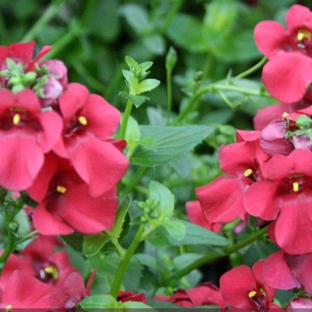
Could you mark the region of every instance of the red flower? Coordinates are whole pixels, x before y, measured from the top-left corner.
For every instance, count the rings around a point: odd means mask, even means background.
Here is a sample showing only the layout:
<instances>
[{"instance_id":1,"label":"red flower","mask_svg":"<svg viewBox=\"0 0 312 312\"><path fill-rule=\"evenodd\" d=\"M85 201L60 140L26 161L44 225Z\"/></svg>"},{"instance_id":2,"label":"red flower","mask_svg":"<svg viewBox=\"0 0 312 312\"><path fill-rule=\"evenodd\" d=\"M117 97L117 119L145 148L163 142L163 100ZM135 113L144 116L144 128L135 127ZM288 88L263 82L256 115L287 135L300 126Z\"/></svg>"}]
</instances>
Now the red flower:
<instances>
[{"instance_id":1,"label":"red flower","mask_svg":"<svg viewBox=\"0 0 312 312\"><path fill-rule=\"evenodd\" d=\"M226 305L221 295L219 288L210 282L204 282L198 286L191 288L187 290L179 289L170 297L162 295L158 295L153 298L154 300L168 301L180 306L185 307L191 307L207 305L216 305L224 309Z\"/></svg>"},{"instance_id":2,"label":"red flower","mask_svg":"<svg viewBox=\"0 0 312 312\"><path fill-rule=\"evenodd\" d=\"M0 154L0 185L4 188L17 191L25 189L31 185L36 177L44 161L44 154L50 151L59 138L62 130L62 122L60 117L57 113L50 111L40 112L41 108L38 98L31 90L24 90L14 95L10 90L0 90L0 142L2 150Z\"/></svg>"},{"instance_id":3,"label":"red flower","mask_svg":"<svg viewBox=\"0 0 312 312\"><path fill-rule=\"evenodd\" d=\"M275 155L263 165L262 172L266 180L260 181L251 185L245 193L244 202L246 211L252 215L257 216L268 221L274 221L270 226L274 237L270 235L281 249L290 254L302 254L312 252L312 246L310 243L310 238L312 234L311 222L312 214L312 205L311 201L312 191L312 152L306 149L295 149L289 156L279 155Z\"/></svg>"},{"instance_id":4,"label":"red flower","mask_svg":"<svg viewBox=\"0 0 312 312\"><path fill-rule=\"evenodd\" d=\"M55 152L62 157L69 158L78 174L89 186L91 196L98 196L111 189L121 178L125 173L128 167L128 160L110 140L119 125L120 114L118 110L107 102L100 96L93 94L89 94L87 89L82 85L75 83L71 83L59 98L59 104L62 115L64 119L64 129L62 138L54 148Z\"/></svg>"},{"instance_id":5,"label":"red flower","mask_svg":"<svg viewBox=\"0 0 312 312\"><path fill-rule=\"evenodd\" d=\"M270 94L285 103L292 103L301 100L305 93L307 87L312 81L312 15L309 9L300 5L293 5L286 14L286 30L280 23L273 21L263 21L258 24L255 29L255 41L259 49L270 61L263 67L262 79L264 84Z\"/></svg>"},{"instance_id":6,"label":"red flower","mask_svg":"<svg viewBox=\"0 0 312 312\"><path fill-rule=\"evenodd\" d=\"M220 177L208 185L200 187L196 189L196 194L202 208L203 212L209 223L223 223L230 222L239 217L243 219L247 218L243 203L243 198L248 187L262 178L260 169L261 165L269 156L263 153L259 145L259 133L251 132L239 132L238 135L239 142L220 147L219 159L221 168L227 175L227 177Z\"/></svg>"},{"instance_id":7,"label":"red flower","mask_svg":"<svg viewBox=\"0 0 312 312\"><path fill-rule=\"evenodd\" d=\"M148 302L145 294L143 293L134 294L130 291L120 291L118 292L117 301L124 302L130 301L141 302L147 305L148 305Z\"/></svg>"},{"instance_id":8,"label":"red flower","mask_svg":"<svg viewBox=\"0 0 312 312\"><path fill-rule=\"evenodd\" d=\"M238 266L223 274L220 279L220 289L222 296L228 306L242 309L246 309L254 311L264 311L270 308L280 308L272 303L276 290L271 287L264 282L262 273L263 263L265 261L258 261L251 269L245 265Z\"/></svg>"},{"instance_id":9,"label":"red flower","mask_svg":"<svg viewBox=\"0 0 312 312\"><path fill-rule=\"evenodd\" d=\"M6 311L11 311L11 309L19 309L17 308L26 309L39 309L37 308L45 309L51 307L50 302L50 295L51 287L48 285L42 283L32 276L19 270L15 270L10 276L1 290L0 288L0 307Z\"/></svg>"},{"instance_id":10,"label":"red flower","mask_svg":"<svg viewBox=\"0 0 312 312\"><path fill-rule=\"evenodd\" d=\"M49 237L39 236L36 240L29 244L19 255L11 254L3 269L0 279L0 289L3 289L4 302L1 304L5 307L10 306L13 308L47 308L70 309L74 308L88 293L81 275L76 269L71 266L69 256L65 251L61 251L54 253L55 245L55 241L53 237ZM23 289L23 293L19 292L15 293L8 288L8 284L13 291Z\"/></svg>"},{"instance_id":11,"label":"red flower","mask_svg":"<svg viewBox=\"0 0 312 312\"><path fill-rule=\"evenodd\" d=\"M117 200L116 191L114 187L98 197L91 197L89 194L89 187L78 175L68 161L60 158L53 154L48 154L42 169L31 187L27 190L29 195L40 204L33 211L33 217L34 227L41 233L45 235L63 235L73 233L75 230L81 233L88 234L95 234L107 229L111 229L114 223L117 210Z\"/></svg>"},{"instance_id":12,"label":"red flower","mask_svg":"<svg viewBox=\"0 0 312 312\"><path fill-rule=\"evenodd\" d=\"M216 232L220 232L222 225L223 224L217 223L209 223L205 217L204 215L200 204L199 201L190 201L186 203L186 211L189 221L195 224L203 227L209 230Z\"/></svg>"},{"instance_id":13,"label":"red flower","mask_svg":"<svg viewBox=\"0 0 312 312\"><path fill-rule=\"evenodd\" d=\"M289 290L303 287L306 292L310 295L312 295L312 283L311 279L312 269L312 253L300 255L295 256L286 254L282 251L279 251L268 256L264 263L263 270L263 275L266 282L272 287L283 290Z\"/></svg>"}]
</instances>

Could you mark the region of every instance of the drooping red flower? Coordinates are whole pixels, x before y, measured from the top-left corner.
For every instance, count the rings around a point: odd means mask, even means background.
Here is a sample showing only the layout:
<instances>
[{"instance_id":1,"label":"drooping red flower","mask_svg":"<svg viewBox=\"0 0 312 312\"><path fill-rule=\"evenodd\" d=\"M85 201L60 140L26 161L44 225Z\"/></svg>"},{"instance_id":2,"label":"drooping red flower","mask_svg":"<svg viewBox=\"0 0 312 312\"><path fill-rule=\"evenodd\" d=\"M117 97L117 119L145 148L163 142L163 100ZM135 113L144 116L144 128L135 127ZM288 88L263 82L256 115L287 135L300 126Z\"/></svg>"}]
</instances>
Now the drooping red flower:
<instances>
[{"instance_id":1,"label":"drooping red flower","mask_svg":"<svg viewBox=\"0 0 312 312\"><path fill-rule=\"evenodd\" d=\"M300 297L291 300L285 309L286 312L297 311L307 311L312 309L312 301L310 298Z\"/></svg>"},{"instance_id":2,"label":"drooping red flower","mask_svg":"<svg viewBox=\"0 0 312 312\"><path fill-rule=\"evenodd\" d=\"M243 198L245 193L249 186L262 179L261 167L262 163L270 157L261 150L259 143L259 132L238 132L238 142L221 147L219 152L220 168L228 175L225 177L220 177L209 184L196 189L196 194L205 216L210 223L223 223L230 222L239 217L244 220L247 215L243 203Z\"/></svg>"},{"instance_id":3,"label":"drooping red flower","mask_svg":"<svg viewBox=\"0 0 312 312\"><path fill-rule=\"evenodd\" d=\"M7 298L4 301L3 305L8 306L12 306L12 308L51 308L60 309L60 311L71 309L75 307L88 293L81 275L71 264L68 254L64 251L54 252L55 246L55 241L53 237L39 236L17 255L11 254L5 265L0 278L0 289L3 289L4 294ZM7 285L13 288L13 290L18 289L23 286L24 295L18 293L14 295L9 289ZM16 276L13 280L11 276Z\"/></svg>"},{"instance_id":4,"label":"drooping red flower","mask_svg":"<svg viewBox=\"0 0 312 312\"><path fill-rule=\"evenodd\" d=\"M254 128L259 131L264 129L267 125L271 123L273 120L282 118L286 114L290 114L298 110L300 110L312 105L312 89L309 89L303 98L303 99L298 102L288 104L282 103L268 106L264 108L258 110L256 114L253 119Z\"/></svg>"},{"instance_id":5,"label":"drooping red flower","mask_svg":"<svg viewBox=\"0 0 312 312\"><path fill-rule=\"evenodd\" d=\"M311 279L312 269L312 253L305 254L301 255L291 255L287 254L282 251L279 251L268 256L265 260L263 268L263 275L266 282L272 287L283 290L289 290L303 287L306 292L311 296L312 294L312 283Z\"/></svg>"},{"instance_id":6,"label":"drooping red flower","mask_svg":"<svg viewBox=\"0 0 312 312\"><path fill-rule=\"evenodd\" d=\"M223 274L220 279L220 290L223 298L228 306L241 309L245 309L255 311L265 311L272 308L278 308L280 307L272 303L273 301L276 290L269 286L263 279L262 271L264 260L255 263L251 269L246 265L240 265Z\"/></svg>"},{"instance_id":7,"label":"drooping red flower","mask_svg":"<svg viewBox=\"0 0 312 312\"><path fill-rule=\"evenodd\" d=\"M62 157L69 158L80 177L84 181L89 185L91 196L98 196L111 189L121 178L125 173L128 167L128 161L111 140L111 137L115 132L119 124L120 116L120 112L101 97L94 94L90 94L84 86L77 83L70 83L59 98L59 105L61 113L64 119L64 128L62 137L54 148L55 152Z\"/></svg>"},{"instance_id":8,"label":"drooping red flower","mask_svg":"<svg viewBox=\"0 0 312 312\"><path fill-rule=\"evenodd\" d=\"M142 293L134 294L130 291L120 291L118 292L117 301L124 302L130 301L141 302L147 305L148 305L148 302L145 293Z\"/></svg>"},{"instance_id":9,"label":"drooping red flower","mask_svg":"<svg viewBox=\"0 0 312 312\"><path fill-rule=\"evenodd\" d=\"M17 191L26 189L32 184L38 173L44 161L44 154L50 151L54 145L60 138L62 127L62 121L60 117L56 112L50 111L41 112L41 108L40 103L36 94L29 90L24 90L14 95L10 90L4 89L0 91L0 142L2 150L0 154L0 185L7 189Z\"/></svg>"},{"instance_id":10,"label":"drooping red flower","mask_svg":"<svg viewBox=\"0 0 312 312\"><path fill-rule=\"evenodd\" d=\"M75 170L67 160L62 159L51 153L47 156L44 164L37 178L32 185L27 191L32 198L40 204L33 210L33 220L34 226L41 234L48 235L64 235L72 233L75 231L86 234L94 234L99 233L106 229L111 229L114 223L117 211L117 204L116 188L114 187L97 197L91 197L89 193L89 186L80 177Z\"/></svg>"},{"instance_id":11,"label":"drooping red flower","mask_svg":"<svg viewBox=\"0 0 312 312\"><path fill-rule=\"evenodd\" d=\"M205 217L204 215L200 204L199 201L190 201L186 203L186 211L189 221L195 224L203 227L209 230L216 232L220 232L222 225L223 224L217 223L209 223Z\"/></svg>"},{"instance_id":12,"label":"drooping red flower","mask_svg":"<svg viewBox=\"0 0 312 312\"><path fill-rule=\"evenodd\" d=\"M251 185L246 192L244 198L244 205L247 212L264 220L273 221L270 225L271 229L270 233L273 233L273 239L281 249L290 254L302 254L312 252L312 246L309 239L312 234L311 219L312 221L312 205L311 201L312 191L312 151L305 149L295 149L289 156L279 155L275 155L263 165L262 170L265 179Z\"/></svg>"},{"instance_id":13,"label":"drooping red flower","mask_svg":"<svg viewBox=\"0 0 312 312\"><path fill-rule=\"evenodd\" d=\"M256 26L254 34L256 44L259 49L269 60L263 68L262 80L269 93L274 97L285 103L293 103L301 100L306 92L306 89L312 81L312 14L308 8L300 5L293 5L286 14L286 29L279 23L275 21L262 21Z\"/></svg>"},{"instance_id":14,"label":"drooping red flower","mask_svg":"<svg viewBox=\"0 0 312 312\"><path fill-rule=\"evenodd\" d=\"M162 295L158 295L152 298L156 300L167 301L183 307L193 307L215 305L221 308L225 308L226 304L221 295L219 288L210 282L204 282L197 286L187 290L179 289L173 293L172 297Z\"/></svg>"},{"instance_id":15,"label":"drooping red flower","mask_svg":"<svg viewBox=\"0 0 312 312\"><path fill-rule=\"evenodd\" d=\"M32 276L19 270L15 270L9 277L4 286L0 291L0 308L4 311L15 311L15 309L44 309L51 308L50 301L50 295L51 287L39 281Z\"/></svg>"}]
</instances>

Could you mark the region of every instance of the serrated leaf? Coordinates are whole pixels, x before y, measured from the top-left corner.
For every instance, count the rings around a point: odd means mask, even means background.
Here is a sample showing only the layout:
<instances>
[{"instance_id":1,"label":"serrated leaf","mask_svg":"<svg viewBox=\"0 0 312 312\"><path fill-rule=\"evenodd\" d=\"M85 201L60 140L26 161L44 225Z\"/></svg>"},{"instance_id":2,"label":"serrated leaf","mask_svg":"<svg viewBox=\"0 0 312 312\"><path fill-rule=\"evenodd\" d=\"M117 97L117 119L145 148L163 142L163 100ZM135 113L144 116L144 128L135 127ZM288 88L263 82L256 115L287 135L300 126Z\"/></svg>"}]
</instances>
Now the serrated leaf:
<instances>
[{"instance_id":1,"label":"serrated leaf","mask_svg":"<svg viewBox=\"0 0 312 312\"><path fill-rule=\"evenodd\" d=\"M82 234L78 233L72 233L74 234L63 236L61 236L61 239L69 246L73 249L79 252L82 252L83 250L83 241L84 237Z\"/></svg>"},{"instance_id":2,"label":"serrated leaf","mask_svg":"<svg viewBox=\"0 0 312 312\"><path fill-rule=\"evenodd\" d=\"M184 238L185 234L185 225L183 224L179 221L171 220L169 220L164 222L163 226L172 238L178 241L180 241Z\"/></svg>"},{"instance_id":3,"label":"serrated leaf","mask_svg":"<svg viewBox=\"0 0 312 312\"><path fill-rule=\"evenodd\" d=\"M104 233L99 233L101 234L93 235L88 235L84 236L83 244L82 249L83 247L83 253L88 257L95 255L104 245L108 240L109 239L108 235Z\"/></svg>"},{"instance_id":4,"label":"serrated leaf","mask_svg":"<svg viewBox=\"0 0 312 312\"><path fill-rule=\"evenodd\" d=\"M204 36L203 25L199 20L190 15L186 14L177 14L170 25L167 32L168 36L172 39L174 43L182 47L188 51L195 52L203 52L207 51L208 45Z\"/></svg>"},{"instance_id":5,"label":"serrated leaf","mask_svg":"<svg viewBox=\"0 0 312 312\"><path fill-rule=\"evenodd\" d=\"M136 89L136 93L139 94L149 91L150 91L156 88L160 83L160 81L156 79L152 79L146 79L140 82L137 87Z\"/></svg>"},{"instance_id":6,"label":"serrated leaf","mask_svg":"<svg viewBox=\"0 0 312 312\"><path fill-rule=\"evenodd\" d=\"M156 203L158 203L157 208L161 214L162 215L166 217L170 217L172 214L174 210L174 197L170 190L162 184L158 182L154 181L151 181L149 185L149 199L151 199ZM170 225L167 226L170 227Z\"/></svg>"},{"instance_id":7,"label":"serrated leaf","mask_svg":"<svg viewBox=\"0 0 312 312\"><path fill-rule=\"evenodd\" d=\"M147 137L145 138L140 140L139 143L141 145L145 147L143 148L145 148L152 151L156 151L157 149L157 144L154 138L152 137Z\"/></svg>"},{"instance_id":8,"label":"serrated leaf","mask_svg":"<svg viewBox=\"0 0 312 312\"><path fill-rule=\"evenodd\" d=\"M148 11L141 6L133 4L127 4L122 6L120 11L124 16L129 24L133 29L136 33L141 34L148 32L152 29L152 26L149 20Z\"/></svg>"},{"instance_id":9,"label":"serrated leaf","mask_svg":"<svg viewBox=\"0 0 312 312\"><path fill-rule=\"evenodd\" d=\"M157 150L149 150L139 145L134 151L131 159L133 163L143 166L152 167L169 163L182 157L189 152L211 134L213 133L215 127L195 125L191 126L161 126L152 125L148 126L140 126L141 134L141 138L149 137L153 137L157 145Z\"/></svg>"},{"instance_id":10,"label":"serrated leaf","mask_svg":"<svg viewBox=\"0 0 312 312\"><path fill-rule=\"evenodd\" d=\"M120 305L115 298L110 295L98 294L96 295L89 296L85 298L79 303L81 307L87 311L90 311L90 309L105 308L121 308Z\"/></svg>"},{"instance_id":11,"label":"serrated leaf","mask_svg":"<svg viewBox=\"0 0 312 312\"><path fill-rule=\"evenodd\" d=\"M183 220L173 219L171 220L177 220L185 226L185 236L180 240L175 239L161 226L152 231L146 238L150 243L156 247L163 247L185 245L197 245L204 244L202 245L220 246L224 246L228 244L228 240L224 237L220 235L192 223Z\"/></svg>"}]
</instances>

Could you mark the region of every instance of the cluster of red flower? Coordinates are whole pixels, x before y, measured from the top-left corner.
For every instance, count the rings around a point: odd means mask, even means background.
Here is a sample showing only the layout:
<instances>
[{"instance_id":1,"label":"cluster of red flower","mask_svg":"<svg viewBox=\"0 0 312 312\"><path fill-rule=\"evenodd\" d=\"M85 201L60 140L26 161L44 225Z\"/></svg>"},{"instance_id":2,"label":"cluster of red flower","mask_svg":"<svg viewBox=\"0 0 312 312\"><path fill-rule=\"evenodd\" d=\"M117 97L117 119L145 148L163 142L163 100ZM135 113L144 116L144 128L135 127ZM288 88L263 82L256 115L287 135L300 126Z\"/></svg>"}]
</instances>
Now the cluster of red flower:
<instances>
[{"instance_id":1,"label":"cluster of red flower","mask_svg":"<svg viewBox=\"0 0 312 312\"><path fill-rule=\"evenodd\" d=\"M267 235L281 250L272 254L266 259L256 262L251 270L247 265L238 266L223 274L220 279L220 293L222 301L215 294L215 287L205 285L205 291L209 291L211 300L201 301L200 305L213 304L223 307L250 309L261 311L278 307L273 302L276 290L304 289L306 296L291 300L289 308L312 308L312 286L310 276L312 248L310 241L312 233L312 136L311 128L312 122L311 89L307 88L312 80L310 66L312 66L312 12L303 6L295 5L290 8L286 16L287 29L275 21L263 21L255 27L255 40L259 49L269 59L263 69L262 80L269 93L283 103L261 109L254 118L255 131L237 131L237 142L220 148L219 156L220 166L225 175L206 185L196 189L197 201L187 203L187 212L191 221L214 231L220 231L223 224L234 221L238 218L242 220L240 226L245 226L250 218L256 219L259 227L268 226ZM195 302L190 294L176 293L170 300L182 305L191 305Z\"/></svg>"},{"instance_id":2,"label":"cluster of red flower","mask_svg":"<svg viewBox=\"0 0 312 312\"><path fill-rule=\"evenodd\" d=\"M116 185L128 169L128 159L121 153L125 146L125 141L111 139L120 122L120 112L99 95L90 94L85 86L78 83L68 83L66 66L60 60L39 61L51 48L45 46L33 60L35 42L20 44L13 44L7 47L0 47L0 142L2 150L0 157L0 187L12 191L26 191L31 198L38 203L36 210L27 206L27 212L33 223L33 227L46 237L41 235L17 256L13 254L8 258L0 278L1 306L8 310L12 308L72 308L87 294L82 277L70 264L68 256L65 252L53 253L55 245L53 235L71 234L75 231L85 234L96 234L113 227L117 211L118 205ZM30 293L24 289L31 289Z\"/></svg>"}]
</instances>

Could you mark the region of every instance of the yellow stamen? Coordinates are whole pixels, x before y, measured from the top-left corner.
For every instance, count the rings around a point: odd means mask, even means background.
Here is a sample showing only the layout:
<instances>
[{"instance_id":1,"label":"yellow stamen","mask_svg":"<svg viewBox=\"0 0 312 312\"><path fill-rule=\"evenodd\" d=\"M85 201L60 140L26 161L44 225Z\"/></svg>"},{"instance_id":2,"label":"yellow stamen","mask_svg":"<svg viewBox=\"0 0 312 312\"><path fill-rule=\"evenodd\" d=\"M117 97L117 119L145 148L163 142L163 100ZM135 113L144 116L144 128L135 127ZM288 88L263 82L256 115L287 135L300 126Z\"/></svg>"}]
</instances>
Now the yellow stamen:
<instances>
[{"instance_id":1,"label":"yellow stamen","mask_svg":"<svg viewBox=\"0 0 312 312\"><path fill-rule=\"evenodd\" d=\"M12 309L12 305L8 305L5 307L5 311L7 312L10 312Z\"/></svg>"},{"instance_id":2,"label":"yellow stamen","mask_svg":"<svg viewBox=\"0 0 312 312\"><path fill-rule=\"evenodd\" d=\"M312 35L310 31L304 30L299 30L297 35L297 39L298 41L302 41L304 39L310 39Z\"/></svg>"},{"instance_id":3,"label":"yellow stamen","mask_svg":"<svg viewBox=\"0 0 312 312\"><path fill-rule=\"evenodd\" d=\"M19 114L18 113L14 115L13 118L13 123L14 125L18 125L20 122L21 118Z\"/></svg>"},{"instance_id":4,"label":"yellow stamen","mask_svg":"<svg viewBox=\"0 0 312 312\"><path fill-rule=\"evenodd\" d=\"M87 122L88 123L86 118L84 116L80 116L78 119L79 123L85 126L86 124L87 126Z\"/></svg>"},{"instance_id":5,"label":"yellow stamen","mask_svg":"<svg viewBox=\"0 0 312 312\"><path fill-rule=\"evenodd\" d=\"M264 289L261 287L260 290L261 294L266 297L266 293Z\"/></svg>"},{"instance_id":6,"label":"yellow stamen","mask_svg":"<svg viewBox=\"0 0 312 312\"><path fill-rule=\"evenodd\" d=\"M58 185L56 188L57 192L62 193L62 194L66 193L67 190L66 187L65 187Z\"/></svg>"},{"instance_id":7,"label":"yellow stamen","mask_svg":"<svg viewBox=\"0 0 312 312\"><path fill-rule=\"evenodd\" d=\"M256 296L257 292L255 291L251 291L252 292L249 292L248 296L250 297L248 298L252 298Z\"/></svg>"},{"instance_id":8,"label":"yellow stamen","mask_svg":"<svg viewBox=\"0 0 312 312\"><path fill-rule=\"evenodd\" d=\"M298 182L294 182L293 185L293 190L294 192L298 192L299 190L299 186L300 186Z\"/></svg>"},{"instance_id":9,"label":"yellow stamen","mask_svg":"<svg viewBox=\"0 0 312 312\"><path fill-rule=\"evenodd\" d=\"M57 268L55 266L51 265L51 266L45 268L44 271L49 274L51 274L54 280L57 280L59 276Z\"/></svg>"},{"instance_id":10,"label":"yellow stamen","mask_svg":"<svg viewBox=\"0 0 312 312\"><path fill-rule=\"evenodd\" d=\"M246 177L250 176L253 172L252 169L248 169L244 172L244 176Z\"/></svg>"},{"instance_id":11,"label":"yellow stamen","mask_svg":"<svg viewBox=\"0 0 312 312\"><path fill-rule=\"evenodd\" d=\"M284 118L285 118L289 116L289 113L285 112L282 114L283 119Z\"/></svg>"}]
</instances>

